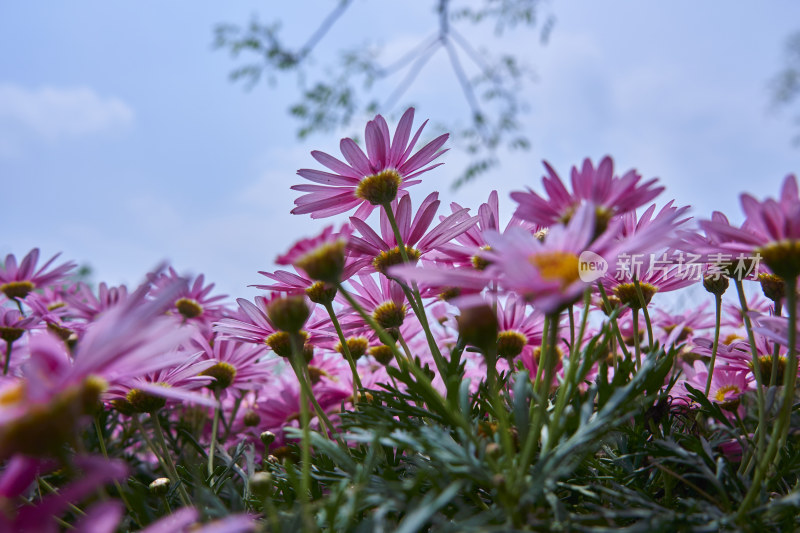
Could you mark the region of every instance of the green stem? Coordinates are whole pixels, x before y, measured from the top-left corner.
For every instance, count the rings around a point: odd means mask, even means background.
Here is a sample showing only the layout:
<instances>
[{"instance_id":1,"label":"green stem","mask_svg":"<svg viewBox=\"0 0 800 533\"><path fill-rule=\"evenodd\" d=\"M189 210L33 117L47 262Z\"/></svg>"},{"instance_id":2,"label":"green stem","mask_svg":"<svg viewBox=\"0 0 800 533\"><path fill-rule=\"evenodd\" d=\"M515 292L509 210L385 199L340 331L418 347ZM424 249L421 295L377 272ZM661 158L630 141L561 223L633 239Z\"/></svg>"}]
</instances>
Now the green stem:
<instances>
[{"instance_id":1,"label":"green stem","mask_svg":"<svg viewBox=\"0 0 800 533\"><path fill-rule=\"evenodd\" d=\"M122 499L129 513L140 528L143 526L137 514L133 509L124 492L119 482L115 478L114 482L115 488ZM100 450L105 459L108 460L109 458L101 426L97 417L95 415L94 420L94 425L98 439Z\"/></svg>"},{"instance_id":2,"label":"green stem","mask_svg":"<svg viewBox=\"0 0 800 533\"><path fill-rule=\"evenodd\" d=\"M163 457L163 453L149 437L137 415L133 415L132 420L134 426L144 441L146 445L157 459L161 467L168 477L172 475L171 471ZM175 482L177 481L171 478L171 482Z\"/></svg>"},{"instance_id":3,"label":"green stem","mask_svg":"<svg viewBox=\"0 0 800 533\"><path fill-rule=\"evenodd\" d=\"M570 337L570 347L574 346L575 340L575 328L573 312L574 312L574 305L570 305L568 308L569 325Z\"/></svg>"},{"instance_id":4,"label":"green stem","mask_svg":"<svg viewBox=\"0 0 800 533\"><path fill-rule=\"evenodd\" d=\"M446 364L439 350L436 340L433 336L427 317L419 290L416 282L412 282L412 294L406 296L419 320L427 339L433 358L441 377L445 382L447 381ZM390 203L387 203L382 206L395 236L395 240L404 263L411 264L407 252L406 247L398 226ZM401 284L404 288L406 290L405 284Z\"/></svg>"},{"instance_id":5,"label":"green stem","mask_svg":"<svg viewBox=\"0 0 800 533\"><path fill-rule=\"evenodd\" d=\"M321 407L313 393L310 383L310 378L307 371L307 366L302 358L302 352L298 365L294 357L290 358L290 362L300 386L307 398L311 403L320 422L320 424L324 429L324 434L328 439L336 434L334 425ZM290 334L290 343L294 351L297 344L297 351L301 350L302 340L294 334Z\"/></svg>"},{"instance_id":6,"label":"green stem","mask_svg":"<svg viewBox=\"0 0 800 533\"><path fill-rule=\"evenodd\" d=\"M537 365L536 373L533 382L533 392L537 391L543 375L544 363L544 358L547 347L547 341L550 328L553 326L546 315L543 326L542 341L540 348L538 361L536 361ZM533 403L531 406L531 413L533 409Z\"/></svg>"},{"instance_id":7,"label":"green stem","mask_svg":"<svg viewBox=\"0 0 800 533\"><path fill-rule=\"evenodd\" d=\"M773 355L770 379L769 386L776 386L779 366L779 358L780 346L776 341L774 344ZM781 316L781 304L780 300L775 303L775 316Z\"/></svg>"},{"instance_id":8,"label":"green stem","mask_svg":"<svg viewBox=\"0 0 800 533\"><path fill-rule=\"evenodd\" d=\"M3 375L7 375L9 369L11 357L12 349L13 342L6 341L6 356L5 360L4 365Z\"/></svg>"},{"instance_id":9,"label":"green stem","mask_svg":"<svg viewBox=\"0 0 800 533\"><path fill-rule=\"evenodd\" d=\"M292 349L291 364L301 384L300 391L300 417L302 433L301 448L301 480L299 497L305 531L311 531L313 527L313 521L311 517L309 503L311 483L311 469L310 434L310 414L308 406L310 398L304 385L305 377L302 371L303 356L295 335L290 334L291 345Z\"/></svg>"},{"instance_id":10,"label":"green stem","mask_svg":"<svg viewBox=\"0 0 800 533\"><path fill-rule=\"evenodd\" d=\"M634 344L636 363L635 367L637 371L641 368L641 344L639 332L639 309L632 308L631 310L633 314L632 320L633 324L633 334Z\"/></svg>"},{"instance_id":11,"label":"green stem","mask_svg":"<svg viewBox=\"0 0 800 533\"><path fill-rule=\"evenodd\" d=\"M322 408L313 392L311 385L311 380L307 365L302 365L301 369L304 379L302 386L306 387L306 393L315 412L320 419L326 431L326 437L330 439L330 436L334 436L340 444L343 443L338 434L336 433L335 426Z\"/></svg>"},{"instance_id":12,"label":"green stem","mask_svg":"<svg viewBox=\"0 0 800 533\"><path fill-rule=\"evenodd\" d=\"M501 443L504 450L504 458L509 460L513 457L514 453L510 424L508 417L508 412L500 394L499 380L496 367L497 357L497 344L493 343L489 353L485 354L487 366L487 387L489 391L490 400L497 420L499 425Z\"/></svg>"},{"instance_id":13,"label":"green stem","mask_svg":"<svg viewBox=\"0 0 800 533\"><path fill-rule=\"evenodd\" d=\"M767 430L766 421L765 404L765 400L763 388L764 381L761 373L759 357L756 345L751 321L749 315L749 310L744 292L742 280L738 279L734 279L740 304L743 319L748 337L748 341L750 345L753 369L752 370L756 379L756 394L758 414L758 425L756 430L757 438L756 454L761 458L764 451L765 443L765 434Z\"/></svg>"},{"instance_id":14,"label":"green stem","mask_svg":"<svg viewBox=\"0 0 800 533\"><path fill-rule=\"evenodd\" d=\"M342 348L342 351L351 369L353 380L353 404L356 405L358 401L358 390L363 388L357 369L356 363L352 356L341 326L336 316L331 302L324 303L324 305L335 328Z\"/></svg>"},{"instance_id":15,"label":"green stem","mask_svg":"<svg viewBox=\"0 0 800 533\"><path fill-rule=\"evenodd\" d=\"M627 349L616 319L612 319L612 323L613 331L618 340L619 346L625 359L630 359L630 354ZM609 316L612 313L613 309L604 287L599 280L597 284L598 289L605 306L606 312ZM616 371L616 364L615 369Z\"/></svg>"},{"instance_id":16,"label":"green stem","mask_svg":"<svg viewBox=\"0 0 800 533\"><path fill-rule=\"evenodd\" d=\"M715 364L718 349L721 325L721 310L722 294L715 294L715 330L710 363L708 369L708 373L707 380L704 392L704 396L708 397L710 390Z\"/></svg>"},{"instance_id":17,"label":"green stem","mask_svg":"<svg viewBox=\"0 0 800 533\"><path fill-rule=\"evenodd\" d=\"M45 479L39 477L39 482L49 493L54 494L58 494L59 492L57 488L48 483ZM86 514L84 511L72 503L67 503L68 507L75 513L81 516L85 516Z\"/></svg>"},{"instance_id":18,"label":"green stem","mask_svg":"<svg viewBox=\"0 0 800 533\"><path fill-rule=\"evenodd\" d=\"M452 409L450 405L433 386L430 380L413 360L405 359L398 349L395 341L363 308L339 282L336 287L350 305L375 332L383 343L390 348L400 370L413 376L418 384L425 389L430 398L453 425L461 428L465 434L476 445L478 441L473 429L465 417L456 409Z\"/></svg>"},{"instance_id":19,"label":"green stem","mask_svg":"<svg viewBox=\"0 0 800 533\"><path fill-rule=\"evenodd\" d=\"M343 295L350 305L374 331L378 334L379 338L384 344L390 348L400 369L405 369L409 366L406 360L397 348L395 340L376 322L372 316L367 313L363 308L344 288L341 284L337 286L339 293Z\"/></svg>"},{"instance_id":20,"label":"green stem","mask_svg":"<svg viewBox=\"0 0 800 533\"><path fill-rule=\"evenodd\" d=\"M761 485L779 448L785 441L789 428L793 404L798 366L796 349L797 305L797 277L785 280L786 286L787 307L789 312L788 337L788 350L787 361L784 376L782 400L778 417L772 431L768 448L757 464L753 482L741 506L737 517L741 519L752 505L761 489Z\"/></svg>"},{"instance_id":21,"label":"green stem","mask_svg":"<svg viewBox=\"0 0 800 533\"><path fill-rule=\"evenodd\" d=\"M214 390L214 395L217 401L214 409L214 413L212 425L212 434L209 449L207 470L209 479L213 476L214 468L215 451L216 447L218 432L221 408L221 403L218 390Z\"/></svg>"},{"instance_id":22,"label":"green stem","mask_svg":"<svg viewBox=\"0 0 800 533\"><path fill-rule=\"evenodd\" d=\"M647 304L644 297L639 280L634 277L634 284L637 294L638 299L645 319L646 329L648 334L649 344L649 350L652 350L653 346L653 336L652 327Z\"/></svg>"},{"instance_id":23,"label":"green stem","mask_svg":"<svg viewBox=\"0 0 800 533\"><path fill-rule=\"evenodd\" d=\"M554 426L548 435L548 439L543 447L543 453L554 447L564 430L565 424L561 416L565 407L577 388L577 384L573 382L579 366L578 361L584 334L587 323L591 292L588 288L584 294L584 308L583 310L577 338L570 347L570 353L568 366L564 381L559 389L553 414L551 418L554 422Z\"/></svg>"},{"instance_id":24,"label":"green stem","mask_svg":"<svg viewBox=\"0 0 800 533\"><path fill-rule=\"evenodd\" d=\"M537 380L534 384L535 400L531 402L530 415L532 419L531 428L523 447L517 471L519 477L515 481L516 488L520 490L527 471L531 463L536 447L540 441L542 429L547 408L550 385L552 378L548 369L544 374L544 378L540 382L537 375ZM543 342L540 357L539 366L550 366L550 361L555 358L558 333L559 315L546 315L545 320Z\"/></svg>"},{"instance_id":25,"label":"green stem","mask_svg":"<svg viewBox=\"0 0 800 533\"><path fill-rule=\"evenodd\" d=\"M269 527L266 531L275 532L281 531L278 512L273 502L272 495L271 493L265 496L262 500L262 512L266 515Z\"/></svg>"},{"instance_id":26,"label":"green stem","mask_svg":"<svg viewBox=\"0 0 800 533\"><path fill-rule=\"evenodd\" d=\"M174 483L178 484L178 489L183 503L186 507L191 505L191 500L181 479L178 474L175 464L172 459L159 418L156 413L151 413L150 418L153 422L156 438L162 450L164 462L167 466L168 471L173 478Z\"/></svg>"},{"instance_id":27,"label":"green stem","mask_svg":"<svg viewBox=\"0 0 800 533\"><path fill-rule=\"evenodd\" d=\"M412 355L411 351L404 338L402 334L398 332L398 341L401 345L402 348L406 355L406 357L410 360L412 359Z\"/></svg>"}]
</instances>

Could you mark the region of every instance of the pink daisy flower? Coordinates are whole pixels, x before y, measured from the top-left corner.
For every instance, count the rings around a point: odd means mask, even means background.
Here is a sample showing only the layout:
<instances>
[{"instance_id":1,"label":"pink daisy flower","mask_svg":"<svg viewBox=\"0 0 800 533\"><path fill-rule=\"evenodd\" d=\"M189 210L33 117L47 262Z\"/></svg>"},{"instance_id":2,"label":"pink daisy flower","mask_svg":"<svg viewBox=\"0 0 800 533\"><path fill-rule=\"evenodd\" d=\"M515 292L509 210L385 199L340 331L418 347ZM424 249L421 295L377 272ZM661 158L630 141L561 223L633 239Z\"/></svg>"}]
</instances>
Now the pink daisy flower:
<instances>
[{"instance_id":1,"label":"pink daisy flower","mask_svg":"<svg viewBox=\"0 0 800 533\"><path fill-rule=\"evenodd\" d=\"M176 358L167 354L188 338L189 329L177 328L174 319L162 316L170 297L181 289L177 282L157 300L145 300L148 284L142 285L125 303L115 307L90 326L74 348L74 357L68 354L65 344L47 332L33 336L27 346L30 354L21 367L22 379L5 381L0 392L0 458L18 451L34 455L48 455L65 442L69 442L109 386L175 364Z\"/></svg>"},{"instance_id":2,"label":"pink daisy flower","mask_svg":"<svg viewBox=\"0 0 800 533\"><path fill-rule=\"evenodd\" d=\"M752 356L749 341L737 338L726 344L721 342L718 348L717 360L723 364L722 368L728 368L751 373L753 381L755 377ZM786 333L778 328L768 327L761 325L753 329L757 330L754 335L756 352L758 356L759 369L764 380L769 383L773 366L774 342L782 338L785 343L785 337L780 333ZM710 357L712 352L712 341L708 339L697 339L693 351L702 356ZM778 354L778 384L782 383L787 361L786 354L787 350L781 345Z\"/></svg>"},{"instance_id":3,"label":"pink daisy flower","mask_svg":"<svg viewBox=\"0 0 800 533\"><path fill-rule=\"evenodd\" d=\"M349 281L351 287L350 296L385 329L398 328L403 324L407 313L406 298L402 288L396 281L391 280L384 276L380 276L377 281L373 275L358 275L360 283L354 280ZM370 328L342 296L337 296L338 301L345 305L345 309L341 314L341 327L349 333L371 333Z\"/></svg>"},{"instance_id":4,"label":"pink daisy flower","mask_svg":"<svg viewBox=\"0 0 800 533\"><path fill-rule=\"evenodd\" d=\"M638 280L646 306L655 294L679 290L700 280L685 275L680 266L660 268L657 264L657 260L652 255L641 257L641 263L633 264L633 259L629 254L619 255L616 272L610 272L602 278L603 285L607 292L612 292L625 304L633 308L640 308L641 304L634 279Z\"/></svg>"},{"instance_id":5,"label":"pink daisy flower","mask_svg":"<svg viewBox=\"0 0 800 533\"><path fill-rule=\"evenodd\" d=\"M83 283L78 284L78 288L75 293L66 295L66 301L70 309L71 314L79 318L92 321L101 313L120 302L124 301L128 296L127 287L123 285L116 287L109 287L106 283L101 282L98 287L98 292L96 296L89 286Z\"/></svg>"},{"instance_id":6,"label":"pink daisy flower","mask_svg":"<svg viewBox=\"0 0 800 533\"><path fill-rule=\"evenodd\" d=\"M439 206L438 193L434 192L425 198L412 219L412 208L410 196L406 194L393 206L399 231L404 243L409 260L414 263L426 254L437 249L457 236L462 234L477 223L477 217L470 217L467 209L462 209L444 218L434 228L429 230ZM349 248L355 257L368 257L371 262L370 270L380 272L385 274L388 268L402 262L400 249L386 214L382 211L380 215L380 235L361 219L351 216L351 222L360 235L350 237Z\"/></svg>"},{"instance_id":7,"label":"pink daisy flower","mask_svg":"<svg viewBox=\"0 0 800 533\"><path fill-rule=\"evenodd\" d=\"M656 309L653 319L653 324L657 329L656 337L665 347L678 343L690 342L700 332L714 327L715 323L713 313L708 313L708 301L696 308L687 310L682 313L672 314L660 309Z\"/></svg>"},{"instance_id":8,"label":"pink daisy flower","mask_svg":"<svg viewBox=\"0 0 800 533\"><path fill-rule=\"evenodd\" d=\"M743 393L750 389L753 382L752 377L748 376L748 371L729 367L716 367L714 371L708 396L710 401L719 405L721 409L730 412L737 411L740 407L740 398ZM691 404L686 384L699 391L704 391L706 386L708 374L704 364L700 361L695 361L693 367L687 368L686 376L680 384L673 389L674 396Z\"/></svg>"},{"instance_id":9,"label":"pink daisy flower","mask_svg":"<svg viewBox=\"0 0 800 533\"><path fill-rule=\"evenodd\" d=\"M745 327L743 313L738 300L736 303L728 302L723 302L723 309L722 326L735 329L741 332L741 339L746 337ZM759 293L747 295L747 304L749 312L755 312L764 315L774 315L774 303Z\"/></svg>"},{"instance_id":10,"label":"pink daisy flower","mask_svg":"<svg viewBox=\"0 0 800 533\"><path fill-rule=\"evenodd\" d=\"M225 299L228 295L221 295L209 296L215 286L214 282L206 285L204 275L200 273L191 284L186 284L181 292L175 296L170 312L183 317L184 321L194 325L206 334L210 334L211 328L211 323L222 318L225 307L218 302ZM154 286L151 292L152 296L157 297L163 288L169 286L175 279L182 279L171 266L167 272L156 277L153 281Z\"/></svg>"},{"instance_id":11,"label":"pink daisy flower","mask_svg":"<svg viewBox=\"0 0 800 533\"><path fill-rule=\"evenodd\" d=\"M492 191L489 196L488 201L478 208L477 223L469 228L464 232L454 237L455 242L446 243L438 248L441 254L437 254L433 259L460 266L482 269L482 260L477 255L478 251L488 248L483 232L491 230L501 232L500 223L499 203L497 191ZM542 227L522 220L513 215L505 228L523 227L534 233L540 231ZM462 207L456 203L450 204L452 214L463 211Z\"/></svg>"},{"instance_id":12,"label":"pink daisy flower","mask_svg":"<svg viewBox=\"0 0 800 533\"><path fill-rule=\"evenodd\" d=\"M39 249L34 247L23 259L18 266L14 255L8 254L3 265L0 269L0 291L10 298L22 299L32 290L62 281L72 269L76 267L76 263L70 262L49 269L60 254L54 256L37 270L36 266L39 256Z\"/></svg>"},{"instance_id":13,"label":"pink daisy flower","mask_svg":"<svg viewBox=\"0 0 800 533\"><path fill-rule=\"evenodd\" d=\"M509 359L513 359L525 352L542 345L542 335L544 324L544 314L531 310L522 297L512 293L508 297L504 303L496 302L498 322L498 329L497 352L499 356Z\"/></svg>"},{"instance_id":14,"label":"pink daisy flower","mask_svg":"<svg viewBox=\"0 0 800 533\"><path fill-rule=\"evenodd\" d=\"M76 458L75 463L81 472L75 479L55 493L35 501L27 502L26 492L38 476L46 473L55 466L36 460L17 455L5 468L0 479L0 498L8 503L4 513L0 513L0 531L32 531L46 533L56 532L61 529L56 519L67 513L71 505L77 504L112 481L125 479L128 469L124 462L88 456ZM92 506L77 525L79 531L90 531L100 533L115 531L122 513L121 504L117 502L105 502ZM102 516L111 519L110 527L99 527L98 519ZM17 506L13 503L25 501Z\"/></svg>"},{"instance_id":15,"label":"pink daisy flower","mask_svg":"<svg viewBox=\"0 0 800 533\"><path fill-rule=\"evenodd\" d=\"M594 240L594 208L590 204L579 208L566 226L558 225L552 227L543 241L538 239L528 231L514 226L502 234L488 230L485 237L491 248L480 253L489 263L486 271L495 275L502 289L519 294L546 314L553 313L576 301L588 285L579 278L579 254L588 249L602 256L612 254L610 232Z\"/></svg>"},{"instance_id":16,"label":"pink daisy flower","mask_svg":"<svg viewBox=\"0 0 800 533\"><path fill-rule=\"evenodd\" d=\"M214 331L220 334L223 338L258 344L263 344L268 337L279 331L272 323L267 316L267 305L269 301L266 297L258 296L254 298L254 303L242 298L236 299L239 306L239 312L237 318L225 318L214 324Z\"/></svg>"},{"instance_id":17,"label":"pink daisy flower","mask_svg":"<svg viewBox=\"0 0 800 533\"><path fill-rule=\"evenodd\" d=\"M622 222L621 230L618 237L619 243L625 243L644 234L654 232L658 234L634 253L619 254L615 264L602 279L604 287L609 291L613 291L622 302L633 308L639 307L640 303L633 279L639 280L645 303L649 303L655 293L673 291L687 286L700 280L700 276L693 276L682 264L674 265L674 259L668 257L667 248L672 243L677 231L689 218L681 218L690 207L686 206L680 208L674 207L671 200L655 215L655 204L651 205L639 218L634 211L626 213L619 218Z\"/></svg>"},{"instance_id":18,"label":"pink daisy flower","mask_svg":"<svg viewBox=\"0 0 800 533\"><path fill-rule=\"evenodd\" d=\"M216 401L198 390L215 383L217 376L204 373L216 364L213 360L203 359L202 352L189 356L183 353L183 360L179 364L158 370L145 375L118 381L110 387L104 397L123 414L142 413L152 413L170 404L187 402L212 407L216 406Z\"/></svg>"},{"instance_id":19,"label":"pink daisy flower","mask_svg":"<svg viewBox=\"0 0 800 533\"><path fill-rule=\"evenodd\" d=\"M339 232L334 232L332 225L325 228L317 236L296 242L286 254L279 256L276 262L282 265L293 265L298 274L294 274L284 271L279 271L274 274L261 271L259 273L277 282L273 285L253 285L257 288L293 294L304 292L317 303L313 293L323 289L322 282L334 284L348 279L370 261L366 257L356 261L346 253L346 247L352 230L346 223Z\"/></svg>"},{"instance_id":20,"label":"pink daisy flower","mask_svg":"<svg viewBox=\"0 0 800 533\"><path fill-rule=\"evenodd\" d=\"M383 117L378 115L366 124L365 135L367 153L365 154L351 138L341 139L340 148L346 163L328 154L317 151L311 152L312 157L332 172L309 169L300 169L297 174L315 184L293 185L291 189L305 193L296 200L292 214L311 214L312 218L324 218L349 211L354 208L358 208L354 216L365 219L375 206L387 204L395 198L397 192L420 182L413 179L441 164L429 165L447 150L439 150L450 135L444 133L413 154L414 148L427 121L411 137L414 109L410 107L403 115L399 122L393 138Z\"/></svg>"},{"instance_id":21,"label":"pink daisy flower","mask_svg":"<svg viewBox=\"0 0 800 533\"><path fill-rule=\"evenodd\" d=\"M202 372L217 379L210 386L224 391L233 390L235 396L240 397L247 391L255 389L268 379L275 370L275 366L278 360L274 358L264 359L267 352L266 346L260 346L223 339L216 339L212 346L202 335L194 335L191 342L203 350L201 360L213 361L213 365Z\"/></svg>"},{"instance_id":22,"label":"pink daisy flower","mask_svg":"<svg viewBox=\"0 0 800 533\"><path fill-rule=\"evenodd\" d=\"M237 317L226 318L214 324L214 329L222 338L235 340L248 343L267 345L278 355L284 357L289 357L290 351L288 334L279 330L272 322L268 315L267 309L271 300L262 296L256 296L253 302L241 298L236 300L239 305L239 313ZM332 336L322 329L329 324L330 320L325 311L316 308L301 332L306 338L306 343L313 344L321 341L325 342Z\"/></svg>"},{"instance_id":23,"label":"pink daisy flower","mask_svg":"<svg viewBox=\"0 0 800 533\"><path fill-rule=\"evenodd\" d=\"M252 533L258 530L257 517L246 514L232 514L220 519L204 524L200 522L200 513L193 507L184 507L171 513L151 524L139 533Z\"/></svg>"},{"instance_id":24,"label":"pink daisy flower","mask_svg":"<svg viewBox=\"0 0 800 533\"><path fill-rule=\"evenodd\" d=\"M22 336L24 332L35 328L40 321L40 318L33 314L26 316L22 315L19 310L10 308L4 307L2 301L0 301L0 340L7 342L13 342Z\"/></svg>"},{"instance_id":25,"label":"pink daisy flower","mask_svg":"<svg viewBox=\"0 0 800 533\"><path fill-rule=\"evenodd\" d=\"M260 431L271 431L277 437L270 447L272 449L279 448L287 443L286 427L292 427L299 428L301 401L300 385L293 372L285 372L264 386L262 397L254 409L261 419L258 426ZM311 388L324 411L330 409L332 405L338 406L347 398L352 395L352 387L346 389L337 387L338 395L334 394L327 395L324 406L319 399L317 389ZM318 423L318 419L313 417L314 424Z\"/></svg>"},{"instance_id":26,"label":"pink daisy flower","mask_svg":"<svg viewBox=\"0 0 800 533\"><path fill-rule=\"evenodd\" d=\"M776 200L769 198L761 202L747 194L741 195L740 200L746 219L743 225L738 229L719 218L700 222L701 227L717 241L724 250L737 254L743 254L751 258L760 256L772 272L784 279L791 279L800 275L800 199L796 177L790 174L783 182L780 198Z\"/></svg>"},{"instance_id":27,"label":"pink daisy flower","mask_svg":"<svg viewBox=\"0 0 800 533\"><path fill-rule=\"evenodd\" d=\"M597 208L599 227L615 215L633 210L651 201L662 192L664 188L656 185L657 179L640 183L642 177L634 170L630 170L621 177L613 175L613 160L606 155L596 169L589 158L585 159L581 169L572 167L571 178L573 192L569 192L558 175L548 163L543 162L549 176L543 177L542 181L547 197L543 197L529 189L525 192L513 192L510 197L520 204L514 214L521 219L545 226L569 220L579 206L589 202Z\"/></svg>"},{"instance_id":28,"label":"pink daisy flower","mask_svg":"<svg viewBox=\"0 0 800 533\"><path fill-rule=\"evenodd\" d=\"M388 273L391 277L408 282L417 282L422 298L437 298L443 300L450 300L457 297L480 293L495 279L495 274L488 271L471 268L459 268L446 264L423 260L419 265L413 265L401 264L390 267Z\"/></svg>"}]
</instances>

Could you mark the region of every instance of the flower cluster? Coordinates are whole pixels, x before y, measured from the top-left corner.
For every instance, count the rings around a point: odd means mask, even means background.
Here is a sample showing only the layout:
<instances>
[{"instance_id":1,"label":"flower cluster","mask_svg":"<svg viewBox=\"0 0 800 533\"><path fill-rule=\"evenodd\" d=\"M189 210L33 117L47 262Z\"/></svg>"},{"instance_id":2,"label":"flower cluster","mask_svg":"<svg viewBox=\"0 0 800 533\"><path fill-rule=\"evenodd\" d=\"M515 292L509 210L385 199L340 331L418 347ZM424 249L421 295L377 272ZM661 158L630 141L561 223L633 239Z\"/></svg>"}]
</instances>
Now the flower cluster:
<instances>
[{"instance_id":1,"label":"flower cluster","mask_svg":"<svg viewBox=\"0 0 800 533\"><path fill-rule=\"evenodd\" d=\"M786 178L779 201L742 195L745 223L735 228L721 212L696 222L672 201L656 204L665 187L630 170L618 175L611 157L573 167L569 186L547 162L542 195L531 189L510 194L517 207L503 224L496 190L475 210L455 204L442 211L438 192L413 202L410 187L437 166L448 135L440 135L415 151L425 125L413 131L414 109L407 110L392 134L380 114L365 129L366 154L351 138L340 141L343 160L315 150L311 156L330 171L302 169L294 213L319 218L351 213L347 224L330 225L276 257L281 270L261 271L263 295L229 304L202 275L186 278L170 267L157 267L138 288L91 286L73 277L74 264L51 259L40 267L38 249L19 260L9 254L0 268L0 352L4 357L0 390L1 530L51 530L74 519L93 532L147 526L147 530L250 531L269 523L270 530L342 526L325 500L363 475L352 462L391 452L394 462L414 453L412 436L393 431L369 441L359 417L375 428L414 418L413 428L445 424L447 438L468 448L461 471L477 456L491 474L473 490L459 480L449 492L469 491L477 511L500 506L514 528L538 513L538 493L527 492L524 474L539 475L578 431L606 431L634 419L625 405L647 405L645 430L655 439L665 426L653 413L665 401L679 417L705 408L708 431L719 437L702 448L740 466L739 521L756 505L760 486L789 438L798 368L796 345L797 278L800 273L800 199L795 177ZM687 294L702 284L710 301L679 310L665 293ZM731 256L762 259L762 270L735 276ZM683 266L657 260L692 253L700 276L686 276ZM736 284L738 302L722 304L730 283ZM393 520L413 516L373 504ZM759 283L765 297L747 296L746 285ZM382 405L386 410L381 423L369 418ZM218 512L225 498L234 514ZM500 527L502 513L486 519ZM611 461L608 442L601 461Z\"/></svg>"}]
</instances>

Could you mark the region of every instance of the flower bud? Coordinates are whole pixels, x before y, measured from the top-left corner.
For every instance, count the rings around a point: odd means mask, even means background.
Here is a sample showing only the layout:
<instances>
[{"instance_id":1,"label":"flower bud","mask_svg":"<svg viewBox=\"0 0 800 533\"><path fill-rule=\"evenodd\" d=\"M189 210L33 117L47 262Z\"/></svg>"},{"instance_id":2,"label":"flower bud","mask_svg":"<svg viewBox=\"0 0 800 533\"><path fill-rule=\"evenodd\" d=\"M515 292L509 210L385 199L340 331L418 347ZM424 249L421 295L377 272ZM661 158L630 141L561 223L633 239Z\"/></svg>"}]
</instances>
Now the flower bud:
<instances>
[{"instance_id":1,"label":"flower bud","mask_svg":"<svg viewBox=\"0 0 800 533\"><path fill-rule=\"evenodd\" d=\"M267 307L267 313L268 317L275 327L282 331L290 333L296 333L300 331L308 319L311 312L304 296L294 295L288 296L279 296L270 301Z\"/></svg>"},{"instance_id":2,"label":"flower bud","mask_svg":"<svg viewBox=\"0 0 800 533\"><path fill-rule=\"evenodd\" d=\"M379 346L374 346L369 349L369 354L373 356L380 364L387 365L393 360L394 355L392 350L390 346L384 345L377 345Z\"/></svg>"},{"instance_id":3,"label":"flower bud","mask_svg":"<svg viewBox=\"0 0 800 533\"><path fill-rule=\"evenodd\" d=\"M350 337L346 339L346 344L352 358L355 360L366 354L369 346L367 337L357 336L355 337ZM338 353L343 354L344 352L342 345L338 343L335 349Z\"/></svg>"},{"instance_id":4,"label":"flower bud","mask_svg":"<svg viewBox=\"0 0 800 533\"><path fill-rule=\"evenodd\" d=\"M275 434L269 431L265 431L260 434L260 439L264 445L267 448L274 442L276 438Z\"/></svg>"},{"instance_id":5,"label":"flower bud","mask_svg":"<svg viewBox=\"0 0 800 533\"><path fill-rule=\"evenodd\" d=\"M318 281L304 290L310 301L317 304L326 305L332 303L337 293L337 288L322 281Z\"/></svg>"},{"instance_id":6,"label":"flower bud","mask_svg":"<svg viewBox=\"0 0 800 533\"><path fill-rule=\"evenodd\" d=\"M263 472L255 472L249 479L249 487L252 493L259 498L264 499L269 495L273 487L273 479L270 473L261 471Z\"/></svg>"},{"instance_id":7,"label":"flower bud","mask_svg":"<svg viewBox=\"0 0 800 533\"><path fill-rule=\"evenodd\" d=\"M758 277L759 282L760 282L763 294L769 299L776 303L781 302L786 293L786 287L784 281L779 277L773 274L765 273L761 273Z\"/></svg>"},{"instance_id":8,"label":"flower bud","mask_svg":"<svg viewBox=\"0 0 800 533\"><path fill-rule=\"evenodd\" d=\"M155 480L149 484L148 489L151 495L158 496L163 496L167 494L169 490L171 482L167 477L162 477Z\"/></svg>"},{"instance_id":9,"label":"flower bud","mask_svg":"<svg viewBox=\"0 0 800 533\"><path fill-rule=\"evenodd\" d=\"M243 417L243 422L246 427L252 427L256 426L260 423L261 419L260 415L256 412L252 410L248 410Z\"/></svg>"},{"instance_id":10,"label":"flower bud","mask_svg":"<svg viewBox=\"0 0 800 533\"><path fill-rule=\"evenodd\" d=\"M725 293L729 285L729 281L728 277L722 274L707 274L703 279L703 286L708 293L720 296Z\"/></svg>"},{"instance_id":11,"label":"flower bud","mask_svg":"<svg viewBox=\"0 0 800 533\"><path fill-rule=\"evenodd\" d=\"M345 263L345 254L346 242L343 238L332 241L323 243L315 249L297 259L294 265L305 271L308 276L312 279L330 283L338 283L341 278Z\"/></svg>"}]
</instances>

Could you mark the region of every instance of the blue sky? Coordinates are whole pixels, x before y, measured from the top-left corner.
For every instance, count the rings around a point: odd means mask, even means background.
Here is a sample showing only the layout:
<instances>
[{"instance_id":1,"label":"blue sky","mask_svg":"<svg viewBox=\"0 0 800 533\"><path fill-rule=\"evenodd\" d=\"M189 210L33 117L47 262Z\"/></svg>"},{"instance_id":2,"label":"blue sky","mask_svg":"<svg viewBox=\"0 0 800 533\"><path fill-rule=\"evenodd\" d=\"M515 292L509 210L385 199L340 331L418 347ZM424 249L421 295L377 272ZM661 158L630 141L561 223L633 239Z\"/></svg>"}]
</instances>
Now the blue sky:
<instances>
[{"instance_id":1,"label":"blue sky","mask_svg":"<svg viewBox=\"0 0 800 533\"><path fill-rule=\"evenodd\" d=\"M296 169L315 165L308 153L312 148L336 152L340 135L318 136L301 143L294 138L295 124L285 114L296 90L290 79L273 89L261 84L249 93L226 78L235 64L225 53L212 51L214 24L245 21L257 11L263 20L282 17L287 32L300 44L332 3L320 0L300 3L152 1L120 3L80 1L42 4L15 2L0 3L0 179L4 194L0 253L23 255L34 246L92 266L96 281L136 283L160 260L169 259L180 272L205 273L224 292L236 297L256 294L245 286L262 281L256 271L274 269L273 260L296 239L315 233L328 222L290 215ZM635 166L645 177L660 177L669 189L662 200L694 205L695 216L706 216L715 208L739 218L738 194L747 189L758 196L775 195L785 174L799 170L800 150L790 144L794 131L790 117L770 110L768 81L780 68L785 38L800 27L800 4L786 0L761 5L758 10L719 0L704 2L571 2L552 0L545 10L557 19L548 45L540 45L538 33L514 32L499 40L487 31L473 33L479 44L518 52L534 69L538 79L523 90L531 111L524 117L533 150L507 156L499 169L454 193L448 187L466 159L455 150L445 156L446 165L425 176L424 183L411 189L416 204L430 191L440 190L442 200L476 207L496 187L509 213L508 192L528 186L539 188L542 159L548 159L564 175L584 158L612 154L621 172ZM327 37L315 63L323 69L333 48L366 40L370 29L391 56L434 31L429 2L391 4L374 0L359 0ZM434 59L405 98L434 122L450 121L467 109L443 56Z\"/></svg>"}]
</instances>

